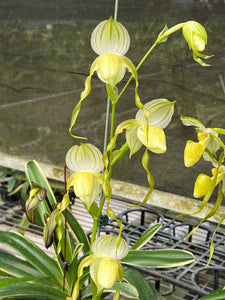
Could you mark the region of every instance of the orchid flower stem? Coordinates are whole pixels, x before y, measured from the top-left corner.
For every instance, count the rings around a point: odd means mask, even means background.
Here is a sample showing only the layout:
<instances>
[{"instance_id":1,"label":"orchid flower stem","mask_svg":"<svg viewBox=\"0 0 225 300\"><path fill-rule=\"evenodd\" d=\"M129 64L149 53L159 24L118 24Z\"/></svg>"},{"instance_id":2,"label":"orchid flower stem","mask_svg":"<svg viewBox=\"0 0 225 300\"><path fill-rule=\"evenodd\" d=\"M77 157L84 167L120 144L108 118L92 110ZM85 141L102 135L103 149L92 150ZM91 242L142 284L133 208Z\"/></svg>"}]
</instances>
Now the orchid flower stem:
<instances>
[{"instance_id":1,"label":"orchid flower stem","mask_svg":"<svg viewBox=\"0 0 225 300\"><path fill-rule=\"evenodd\" d=\"M95 240L98 228L98 224L99 218L102 212L102 211L106 198L105 194L103 194L101 198L100 204L99 207L98 214L96 218L94 218L93 225L92 235L91 242L91 246ZM116 103L112 103L111 123L110 134L110 139L113 137L114 133L115 112L116 107ZM113 168L113 165L109 164L109 171L108 180L110 180ZM110 151L110 162L112 158L112 151Z\"/></svg>"},{"instance_id":2,"label":"orchid flower stem","mask_svg":"<svg viewBox=\"0 0 225 300\"><path fill-rule=\"evenodd\" d=\"M65 237L64 240L65 238L64 245L64 257L63 261L66 262L66 252L67 248L66 250L67 238L67 208L66 208L64 213L65 223L64 233ZM68 192L67 191L67 186L66 169L66 165L64 165L64 193ZM63 292L65 289L66 274L66 270L64 267L63 276Z\"/></svg>"},{"instance_id":3,"label":"orchid flower stem","mask_svg":"<svg viewBox=\"0 0 225 300\"><path fill-rule=\"evenodd\" d=\"M142 65L147 58L156 46L159 43L155 42L145 55L139 63L137 67L136 68L137 71ZM132 74L129 79L121 91L116 100L116 102L118 101L123 94L130 83L133 77Z\"/></svg>"}]
</instances>

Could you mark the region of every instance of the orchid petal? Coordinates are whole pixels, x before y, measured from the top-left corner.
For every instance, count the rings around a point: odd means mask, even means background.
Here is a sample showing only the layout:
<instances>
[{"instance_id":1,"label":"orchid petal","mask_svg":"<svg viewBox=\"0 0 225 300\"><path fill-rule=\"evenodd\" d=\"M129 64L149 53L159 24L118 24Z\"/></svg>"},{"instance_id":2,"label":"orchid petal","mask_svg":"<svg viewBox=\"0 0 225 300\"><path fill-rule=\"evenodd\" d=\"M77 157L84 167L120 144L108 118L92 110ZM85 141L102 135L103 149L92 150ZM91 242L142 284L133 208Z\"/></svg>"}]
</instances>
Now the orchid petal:
<instances>
[{"instance_id":1,"label":"orchid petal","mask_svg":"<svg viewBox=\"0 0 225 300\"><path fill-rule=\"evenodd\" d=\"M131 74L134 77L136 85L135 88L135 102L137 106L139 109L143 109L146 115L147 116L148 116L148 112L144 107L143 103L141 101L137 91L138 89L138 76L136 68L132 62L132 61L127 58L128 57L122 56L121 59L121 63Z\"/></svg>"},{"instance_id":2,"label":"orchid petal","mask_svg":"<svg viewBox=\"0 0 225 300\"><path fill-rule=\"evenodd\" d=\"M145 170L147 174L147 177L149 185L149 189L146 195L145 196L144 200L139 204L135 205L128 205L131 207L136 207L140 206L144 204L150 199L151 193L152 193L154 188L155 182L154 178L150 172L149 169L148 165L149 165L150 156L148 152L148 151L147 147L142 157L142 165Z\"/></svg>"},{"instance_id":3,"label":"orchid petal","mask_svg":"<svg viewBox=\"0 0 225 300\"><path fill-rule=\"evenodd\" d=\"M72 295L72 299L70 300L75 300L79 298L80 287L79 282L80 278L83 274L84 268L88 267L92 264L97 260L103 256L100 254L94 254L86 257L81 261L78 267L77 276L77 281L76 281L74 289Z\"/></svg>"},{"instance_id":4,"label":"orchid petal","mask_svg":"<svg viewBox=\"0 0 225 300\"><path fill-rule=\"evenodd\" d=\"M73 110L71 118L71 124L70 122L69 132L72 137L76 138L87 139L84 137L76 136L72 134L72 129L76 122L77 118L78 117L82 102L89 94L91 90L91 78L96 70L98 69L98 61L95 60L92 64L89 75L86 79L85 82L85 87L83 91L81 92L80 99L78 103Z\"/></svg>"}]
</instances>

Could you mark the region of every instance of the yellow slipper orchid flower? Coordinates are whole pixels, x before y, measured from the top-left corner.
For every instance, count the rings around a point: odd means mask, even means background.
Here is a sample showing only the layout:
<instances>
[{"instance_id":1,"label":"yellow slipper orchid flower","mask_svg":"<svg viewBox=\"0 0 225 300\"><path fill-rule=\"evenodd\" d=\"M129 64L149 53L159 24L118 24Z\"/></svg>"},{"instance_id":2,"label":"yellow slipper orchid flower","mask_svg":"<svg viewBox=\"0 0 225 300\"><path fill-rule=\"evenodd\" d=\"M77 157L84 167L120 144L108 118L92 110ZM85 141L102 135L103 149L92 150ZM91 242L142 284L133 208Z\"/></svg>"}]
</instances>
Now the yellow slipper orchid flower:
<instances>
[{"instance_id":1,"label":"yellow slipper orchid flower","mask_svg":"<svg viewBox=\"0 0 225 300\"><path fill-rule=\"evenodd\" d=\"M110 87L113 91L116 85L122 80L127 70L129 71L134 78L136 82L135 93L135 102L138 107L143 109L143 105L141 102L137 92L138 86L138 77L136 68L130 59L123 55L128 51L130 44L130 38L128 33L125 27L120 23L115 21L111 18L102 22L96 27L92 33L91 40L91 45L94 51L99 55L92 64L91 66L89 75L86 79L85 83L85 87L81 94L80 99L78 103L74 109L72 113L71 122L70 126L69 131L72 136L76 138L83 138L73 135L71 131L75 123L79 113L82 101L88 96L91 90L91 79L94 73L96 72L100 80Z\"/></svg>"},{"instance_id":2,"label":"yellow slipper orchid flower","mask_svg":"<svg viewBox=\"0 0 225 300\"><path fill-rule=\"evenodd\" d=\"M174 106L175 102L171 102L166 99L156 99L149 102L144 105L145 110L144 112L141 108L137 113L132 127L127 128L126 133L126 140L128 145L130 149L130 156L137 152L141 147L143 145L148 149L153 152L159 154L167 151L165 134L163 129L167 127L171 120L174 112ZM148 111L148 119L146 119L146 115L145 111ZM125 121L124 123L125 127L126 127Z\"/></svg>"},{"instance_id":3,"label":"yellow slipper orchid flower","mask_svg":"<svg viewBox=\"0 0 225 300\"><path fill-rule=\"evenodd\" d=\"M67 184L67 192L71 186L73 186L74 192L77 197L81 199L88 211L92 204L98 196L101 190L101 185L103 181L102 174L100 174L104 166L102 160L102 155L99 149L93 145L88 143L86 144L82 144L79 146L76 145L70 148L66 155L66 165L73 173L69 178Z\"/></svg>"},{"instance_id":4,"label":"yellow slipper orchid flower","mask_svg":"<svg viewBox=\"0 0 225 300\"><path fill-rule=\"evenodd\" d=\"M198 142L196 142L189 140L187 141L184 152L184 163L186 167L191 167L199 161L202 156L206 160L210 161L212 160L209 155L205 152L206 148L210 151L212 155L216 155L216 153L219 149L221 147L220 140L218 137L218 133L212 129L204 127L204 125L196 119L191 117L180 116L182 121L185 126L193 126L195 127L197 132Z\"/></svg>"},{"instance_id":5,"label":"yellow slipper orchid flower","mask_svg":"<svg viewBox=\"0 0 225 300\"><path fill-rule=\"evenodd\" d=\"M79 295L79 280L83 273L84 268L90 266L90 274L91 278L95 284L97 289L97 294L105 289L112 288L118 277L121 284L123 276L123 270L121 265L120 260L127 256L129 249L127 242L123 238L115 236L108 235L104 235L97 238L94 242L92 246L92 254L84 258L81 262L78 268L77 277L78 278L73 292L72 300L78 299ZM115 294L113 299L119 299L119 285L118 289Z\"/></svg>"}]
</instances>

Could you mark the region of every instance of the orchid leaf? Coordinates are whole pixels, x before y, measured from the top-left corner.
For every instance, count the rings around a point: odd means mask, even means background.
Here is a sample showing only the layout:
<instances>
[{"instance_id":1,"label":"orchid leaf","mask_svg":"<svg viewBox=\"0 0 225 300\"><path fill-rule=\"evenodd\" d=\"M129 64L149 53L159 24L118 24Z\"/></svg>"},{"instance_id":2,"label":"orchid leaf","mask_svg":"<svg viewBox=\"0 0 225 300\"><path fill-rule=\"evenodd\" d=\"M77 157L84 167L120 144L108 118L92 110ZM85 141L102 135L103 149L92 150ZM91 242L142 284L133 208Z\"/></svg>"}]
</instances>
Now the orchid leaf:
<instances>
[{"instance_id":1,"label":"orchid leaf","mask_svg":"<svg viewBox=\"0 0 225 300\"><path fill-rule=\"evenodd\" d=\"M8 286L19 283L30 281L43 279L43 277L35 277L31 276L29 277L23 277L19 278L9 277L0 277L0 289L1 289Z\"/></svg>"},{"instance_id":2,"label":"orchid leaf","mask_svg":"<svg viewBox=\"0 0 225 300\"><path fill-rule=\"evenodd\" d=\"M209 295L199 298L199 300L224 300L225 298L225 287L218 289L209 294Z\"/></svg>"},{"instance_id":3,"label":"orchid leaf","mask_svg":"<svg viewBox=\"0 0 225 300\"><path fill-rule=\"evenodd\" d=\"M32 282L28 281L30 282L20 282L3 287L0 290L0 298L4 298L6 297L12 299L10 298L18 297L22 299L41 298L43 298L47 300L66 300L67 296L61 289L51 286L48 284L40 283L36 282ZM22 281L22 279L21 279L17 281Z\"/></svg>"},{"instance_id":4,"label":"orchid leaf","mask_svg":"<svg viewBox=\"0 0 225 300\"><path fill-rule=\"evenodd\" d=\"M124 279L132 286L133 284L138 291L138 299L141 300L147 300L151 299L158 300L162 300L164 299L161 295L156 292L156 290L149 285L143 276L139 271L134 269L129 268L125 270L124 271Z\"/></svg>"},{"instance_id":5,"label":"orchid leaf","mask_svg":"<svg viewBox=\"0 0 225 300\"><path fill-rule=\"evenodd\" d=\"M71 211L68 208L67 212L67 216L68 226L71 231L72 235L73 235L77 242L81 243L84 245L83 248L85 253L86 253L90 250L90 246L89 241L86 234L85 233L83 229L77 220L73 215Z\"/></svg>"},{"instance_id":6,"label":"orchid leaf","mask_svg":"<svg viewBox=\"0 0 225 300\"><path fill-rule=\"evenodd\" d=\"M138 250L144 246L157 232L161 227L162 225L160 223L156 223L158 224L155 224L147 229L141 236L135 244L133 245L132 250Z\"/></svg>"},{"instance_id":7,"label":"orchid leaf","mask_svg":"<svg viewBox=\"0 0 225 300\"><path fill-rule=\"evenodd\" d=\"M12 276L21 277L25 277L30 276L37 277L43 275L42 273L35 268L28 262L24 260L17 257L16 256L6 252L0 252L0 269L2 269L8 274Z\"/></svg>"},{"instance_id":8,"label":"orchid leaf","mask_svg":"<svg viewBox=\"0 0 225 300\"><path fill-rule=\"evenodd\" d=\"M144 200L139 204L135 205L127 205L130 207L137 207L141 205L146 203L149 199L152 192L154 188L155 182L154 178L150 172L148 167L150 158L150 156L148 152L148 149L146 149L142 157L142 164L147 174L147 177L149 185L150 186L149 190L145 196Z\"/></svg>"},{"instance_id":9,"label":"orchid leaf","mask_svg":"<svg viewBox=\"0 0 225 300\"><path fill-rule=\"evenodd\" d=\"M79 243L74 250L71 264L70 265L69 269L66 276L69 283L70 291L69 289L69 294L72 294L72 288L73 288L77 278L76 276L77 272L78 265L79 265L78 261L78 257L79 253L82 249L83 248L83 244Z\"/></svg>"},{"instance_id":10,"label":"orchid leaf","mask_svg":"<svg viewBox=\"0 0 225 300\"><path fill-rule=\"evenodd\" d=\"M192 253L188 251L173 249L161 249L157 250L152 250L148 251L140 250L130 250L127 256L121 260L121 263L140 267L161 268L165 268L185 265L190 263L194 261L195 259Z\"/></svg>"},{"instance_id":11,"label":"orchid leaf","mask_svg":"<svg viewBox=\"0 0 225 300\"><path fill-rule=\"evenodd\" d=\"M6 232L0 231L0 242L9 245L13 249L19 254L38 271L47 276L51 277L60 287L62 284L62 272L56 262L54 261L37 246L27 238L20 234L15 232Z\"/></svg>"}]
</instances>

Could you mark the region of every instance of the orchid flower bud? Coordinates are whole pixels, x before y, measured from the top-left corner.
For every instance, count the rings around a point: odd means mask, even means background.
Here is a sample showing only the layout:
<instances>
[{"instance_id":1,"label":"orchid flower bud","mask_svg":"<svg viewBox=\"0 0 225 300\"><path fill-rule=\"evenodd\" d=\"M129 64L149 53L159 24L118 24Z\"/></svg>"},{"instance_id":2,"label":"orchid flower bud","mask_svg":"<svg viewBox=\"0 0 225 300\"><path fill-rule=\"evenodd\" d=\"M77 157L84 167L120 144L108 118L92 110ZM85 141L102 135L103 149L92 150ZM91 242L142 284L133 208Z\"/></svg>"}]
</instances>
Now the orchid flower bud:
<instances>
[{"instance_id":1,"label":"orchid flower bud","mask_svg":"<svg viewBox=\"0 0 225 300\"><path fill-rule=\"evenodd\" d=\"M208 56L201 53L200 52L204 51L205 47L207 43L207 34L204 27L199 23L195 21L189 21L183 24L183 34L190 48L193 52L193 59L200 64L204 66L208 66L210 65L204 63L200 58L200 57L206 59L210 58L212 56Z\"/></svg>"}]
</instances>

